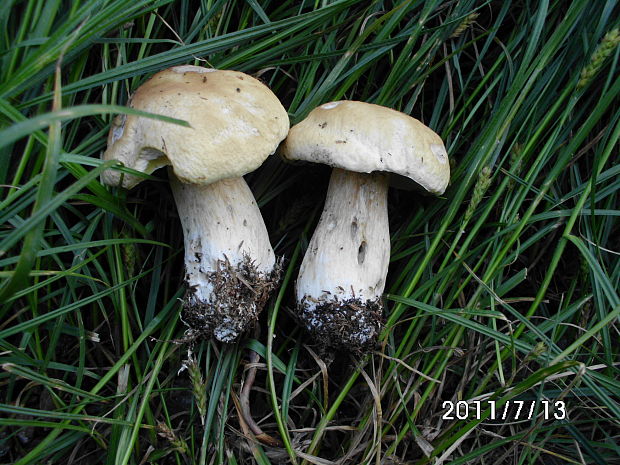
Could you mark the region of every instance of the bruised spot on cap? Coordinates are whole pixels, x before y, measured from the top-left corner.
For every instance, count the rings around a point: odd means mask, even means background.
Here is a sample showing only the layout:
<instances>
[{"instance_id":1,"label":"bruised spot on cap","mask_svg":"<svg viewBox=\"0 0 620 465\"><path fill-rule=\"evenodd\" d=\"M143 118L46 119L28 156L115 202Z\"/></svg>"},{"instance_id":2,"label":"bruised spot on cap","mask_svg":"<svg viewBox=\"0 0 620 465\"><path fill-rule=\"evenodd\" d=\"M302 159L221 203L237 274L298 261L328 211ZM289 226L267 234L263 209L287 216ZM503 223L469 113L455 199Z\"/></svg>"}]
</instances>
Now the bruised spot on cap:
<instances>
[{"instance_id":1,"label":"bruised spot on cap","mask_svg":"<svg viewBox=\"0 0 620 465\"><path fill-rule=\"evenodd\" d=\"M447 163L447 155L446 151L444 147L436 144L432 144L431 143L430 148L432 152L437 158L439 162L443 164Z\"/></svg>"},{"instance_id":2,"label":"bruised spot on cap","mask_svg":"<svg viewBox=\"0 0 620 465\"><path fill-rule=\"evenodd\" d=\"M121 138L124 132L125 125L127 114L121 114L114 120L111 129L111 139L110 144L114 144L119 138Z\"/></svg>"},{"instance_id":3,"label":"bruised spot on cap","mask_svg":"<svg viewBox=\"0 0 620 465\"><path fill-rule=\"evenodd\" d=\"M208 68L201 67L192 65L180 65L182 66L178 66L170 68L170 70L176 73L180 73L180 74L188 72L201 73L206 73L218 71L216 69Z\"/></svg>"},{"instance_id":4,"label":"bruised spot on cap","mask_svg":"<svg viewBox=\"0 0 620 465\"><path fill-rule=\"evenodd\" d=\"M320 108L325 109L332 109L338 106L341 102L331 102L323 105L322 104Z\"/></svg>"}]
</instances>

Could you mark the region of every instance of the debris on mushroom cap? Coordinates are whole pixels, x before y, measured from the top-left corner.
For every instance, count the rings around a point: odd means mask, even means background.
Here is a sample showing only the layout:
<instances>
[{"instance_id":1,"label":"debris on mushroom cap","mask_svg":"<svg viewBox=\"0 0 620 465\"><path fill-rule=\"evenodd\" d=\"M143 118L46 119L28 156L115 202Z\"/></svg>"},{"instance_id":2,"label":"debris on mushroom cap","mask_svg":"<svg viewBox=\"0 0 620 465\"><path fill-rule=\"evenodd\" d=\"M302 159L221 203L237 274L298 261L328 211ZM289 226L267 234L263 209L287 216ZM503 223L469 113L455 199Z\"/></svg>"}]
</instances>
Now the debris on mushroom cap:
<instances>
[{"instance_id":1,"label":"debris on mushroom cap","mask_svg":"<svg viewBox=\"0 0 620 465\"><path fill-rule=\"evenodd\" d=\"M291 128L287 137L280 148L280 152L286 159L322 163L347 170L368 173L375 171L382 171L394 173L404 176L414 181L431 193L440 194L444 192L449 180L450 172L447 153L442 140L436 133L417 120L403 113L378 105L355 101L338 101L324 104L316 108L301 122Z\"/></svg>"},{"instance_id":2,"label":"debris on mushroom cap","mask_svg":"<svg viewBox=\"0 0 620 465\"><path fill-rule=\"evenodd\" d=\"M185 183L209 184L221 179L241 176L258 168L275 150L288 131L289 123L287 112L269 88L253 77L237 71L211 69L188 65L170 68L156 74L136 90L131 99L130 106L145 111L188 121L191 127L185 127L154 119L130 115L119 115L113 122L108 139L108 147L103 156L104 160L117 159L130 168L149 174L163 166L172 165L175 175ZM101 177L106 184L118 185L122 182L123 187L130 188L139 183L143 178L108 169Z\"/></svg>"}]
</instances>

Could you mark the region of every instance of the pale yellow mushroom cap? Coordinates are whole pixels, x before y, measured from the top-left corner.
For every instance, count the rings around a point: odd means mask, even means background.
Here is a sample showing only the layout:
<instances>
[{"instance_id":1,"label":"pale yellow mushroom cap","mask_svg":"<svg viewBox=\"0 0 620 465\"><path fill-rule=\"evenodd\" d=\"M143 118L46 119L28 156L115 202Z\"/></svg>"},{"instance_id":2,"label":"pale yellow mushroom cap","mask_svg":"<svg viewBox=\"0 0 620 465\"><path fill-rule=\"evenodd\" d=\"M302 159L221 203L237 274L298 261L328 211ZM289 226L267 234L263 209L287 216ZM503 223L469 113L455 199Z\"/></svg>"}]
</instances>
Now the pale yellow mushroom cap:
<instances>
[{"instance_id":1,"label":"pale yellow mushroom cap","mask_svg":"<svg viewBox=\"0 0 620 465\"><path fill-rule=\"evenodd\" d=\"M108 136L108 147L103 156L104 160L117 159L127 167L149 174L162 166L171 165L176 176L185 183L209 184L219 180L241 176L258 168L275 150L288 131L289 123L287 112L269 88L253 77L237 71L211 69L189 65L175 67L159 72L136 90L131 99L130 106L140 110L188 121L191 128L158 120L132 115L120 115L114 120ZM129 189L139 183L143 178L108 169L101 177L105 184L120 185Z\"/></svg>"},{"instance_id":2,"label":"pale yellow mushroom cap","mask_svg":"<svg viewBox=\"0 0 620 465\"><path fill-rule=\"evenodd\" d=\"M287 137L280 149L281 154L287 159L315 162L352 171L368 173L376 171L395 173L411 179L431 193L440 194L444 192L448 184L450 173L447 153L442 140L436 133L417 120L403 113L378 105L355 101L338 101L324 104L314 109L303 121L291 128Z\"/></svg>"}]
</instances>

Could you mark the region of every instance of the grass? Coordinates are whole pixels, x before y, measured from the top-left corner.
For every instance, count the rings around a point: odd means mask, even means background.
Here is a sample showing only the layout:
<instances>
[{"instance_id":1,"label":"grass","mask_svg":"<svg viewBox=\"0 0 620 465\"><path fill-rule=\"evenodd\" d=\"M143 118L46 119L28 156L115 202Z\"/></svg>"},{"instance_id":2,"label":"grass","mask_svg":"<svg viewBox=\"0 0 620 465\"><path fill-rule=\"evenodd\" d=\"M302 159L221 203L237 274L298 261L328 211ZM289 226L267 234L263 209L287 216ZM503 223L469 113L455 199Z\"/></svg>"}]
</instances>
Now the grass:
<instances>
[{"instance_id":1,"label":"grass","mask_svg":"<svg viewBox=\"0 0 620 465\"><path fill-rule=\"evenodd\" d=\"M620 260L618 140L620 136L619 9L616 1L440 1L226 2L219 0L5 0L0 6L0 463L204 464L285 463L302 464L619 463L620 378L619 374ZM425 122L444 138L452 166L451 186L439 200L411 192L390 192L392 255L386 291L386 325L376 351L360 361L344 354L321 354L294 322L292 289L298 267L320 213L330 172L325 167L288 165L273 157L247 179L259 202L277 254L285 257L285 276L254 334L234 346L200 341L189 360L179 317L182 286L182 243L180 226L164 173L157 172L132 192L100 185L99 174L114 164L100 161L112 115L123 110L129 94L154 72L175 64L197 64L257 74L282 100L294 125L318 104L337 99L363 100L399 109ZM492 420L489 399L500 409L516 400L538 403L532 419ZM446 401L480 402L480 418L443 419ZM545 419L542 401L566 403L566 417ZM251 406L252 419L242 415L244 403ZM251 389L241 388L252 375Z\"/></svg>"}]
</instances>

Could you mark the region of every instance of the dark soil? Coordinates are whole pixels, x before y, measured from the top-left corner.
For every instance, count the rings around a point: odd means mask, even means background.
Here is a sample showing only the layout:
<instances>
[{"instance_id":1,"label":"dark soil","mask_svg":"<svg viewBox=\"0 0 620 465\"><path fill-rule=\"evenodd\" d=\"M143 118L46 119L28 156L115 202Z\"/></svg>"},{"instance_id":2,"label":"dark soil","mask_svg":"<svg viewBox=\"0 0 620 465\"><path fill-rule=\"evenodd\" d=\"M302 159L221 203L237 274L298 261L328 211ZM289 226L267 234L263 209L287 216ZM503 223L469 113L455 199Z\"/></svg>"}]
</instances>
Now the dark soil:
<instances>
[{"instance_id":1,"label":"dark soil","mask_svg":"<svg viewBox=\"0 0 620 465\"><path fill-rule=\"evenodd\" d=\"M233 342L244 332L253 327L270 294L279 282L281 273L281 263L277 262L274 270L270 273L265 273L257 270L255 264L249 256L245 256L242 262L235 266L231 265L227 258L218 261L216 271L207 273L208 279L213 286L213 290L211 300L206 302L199 301L195 298L193 289L189 288L183 300L183 321L189 328L186 333L187 340L193 340L203 337L208 339L213 337L223 342Z\"/></svg>"},{"instance_id":2,"label":"dark soil","mask_svg":"<svg viewBox=\"0 0 620 465\"><path fill-rule=\"evenodd\" d=\"M358 354L362 354L373 350L376 345L378 336L382 326L383 306L381 300L366 300L365 302L360 299L336 300L311 304L304 297L298 308L298 318L302 324L310 333L322 349L329 349L342 350Z\"/></svg>"}]
</instances>

